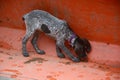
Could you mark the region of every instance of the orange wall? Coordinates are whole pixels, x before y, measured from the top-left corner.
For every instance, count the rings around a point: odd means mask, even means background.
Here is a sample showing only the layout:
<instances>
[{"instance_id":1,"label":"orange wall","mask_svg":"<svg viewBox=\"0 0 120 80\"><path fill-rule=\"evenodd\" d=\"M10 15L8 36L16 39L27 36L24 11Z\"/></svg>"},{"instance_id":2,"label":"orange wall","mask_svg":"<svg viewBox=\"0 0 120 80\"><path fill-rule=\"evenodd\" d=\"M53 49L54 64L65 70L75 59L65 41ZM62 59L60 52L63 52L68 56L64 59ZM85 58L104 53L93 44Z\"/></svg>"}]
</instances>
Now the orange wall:
<instances>
[{"instance_id":1,"label":"orange wall","mask_svg":"<svg viewBox=\"0 0 120 80\"><path fill-rule=\"evenodd\" d=\"M98 41L115 44L119 44L120 46L120 1L118 0L0 0L0 26L10 27L14 28L25 29L25 27L24 23L21 18L22 18L22 15L34 9L41 9L45 10L62 19L65 19L70 25L73 30L80 36L85 37L89 39L94 41Z\"/></svg>"}]
</instances>

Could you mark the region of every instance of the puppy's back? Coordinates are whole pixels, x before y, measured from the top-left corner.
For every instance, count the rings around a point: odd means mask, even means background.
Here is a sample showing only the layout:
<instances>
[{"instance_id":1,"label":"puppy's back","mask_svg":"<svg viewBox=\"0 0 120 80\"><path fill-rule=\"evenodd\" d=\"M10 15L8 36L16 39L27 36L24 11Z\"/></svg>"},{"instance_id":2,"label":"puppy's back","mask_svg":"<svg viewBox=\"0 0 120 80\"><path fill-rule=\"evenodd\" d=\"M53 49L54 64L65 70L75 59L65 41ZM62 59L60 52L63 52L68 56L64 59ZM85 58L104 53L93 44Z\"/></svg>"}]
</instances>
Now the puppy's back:
<instances>
[{"instance_id":1,"label":"puppy's back","mask_svg":"<svg viewBox=\"0 0 120 80\"><path fill-rule=\"evenodd\" d=\"M35 18L40 19L38 20L42 19L40 20L53 21L59 21L61 19L59 19L56 17L55 17L49 13L45 11L41 10L34 10L24 15L23 18L25 20L30 19L28 20Z\"/></svg>"}]
</instances>

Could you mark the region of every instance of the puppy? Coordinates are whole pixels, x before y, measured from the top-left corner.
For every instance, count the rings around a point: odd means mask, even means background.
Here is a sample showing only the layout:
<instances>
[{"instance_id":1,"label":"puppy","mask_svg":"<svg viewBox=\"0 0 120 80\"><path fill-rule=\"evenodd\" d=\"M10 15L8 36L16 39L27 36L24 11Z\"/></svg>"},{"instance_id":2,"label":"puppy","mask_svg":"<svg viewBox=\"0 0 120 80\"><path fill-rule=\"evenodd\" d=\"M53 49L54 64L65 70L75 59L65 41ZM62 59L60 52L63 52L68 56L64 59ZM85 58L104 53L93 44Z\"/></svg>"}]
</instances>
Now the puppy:
<instances>
[{"instance_id":1,"label":"puppy","mask_svg":"<svg viewBox=\"0 0 120 80\"><path fill-rule=\"evenodd\" d=\"M38 39L40 32L43 32L48 35L52 37L56 40L56 48L57 56L61 58L64 58L65 56L62 52L62 51L65 52L70 59L75 62L79 62L81 58L83 58L87 56L87 52L88 54L91 50L91 46L88 40L87 39L83 39L76 35L69 27L66 21L59 19L55 17L49 13L45 11L41 10L34 10L28 13L23 16L23 19L26 25L26 33L22 41L22 52L25 57L28 57L29 55L26 49L26 44L30 37L33 36L31 42L35 50L38 54L45 54L45 52L43 50L39 49L37 43L36 43ZM65 45L64 42L66 41L70 42L69 43L73 48L78 56L79 57L75 57Z\"/></svg>"}]
</instances>

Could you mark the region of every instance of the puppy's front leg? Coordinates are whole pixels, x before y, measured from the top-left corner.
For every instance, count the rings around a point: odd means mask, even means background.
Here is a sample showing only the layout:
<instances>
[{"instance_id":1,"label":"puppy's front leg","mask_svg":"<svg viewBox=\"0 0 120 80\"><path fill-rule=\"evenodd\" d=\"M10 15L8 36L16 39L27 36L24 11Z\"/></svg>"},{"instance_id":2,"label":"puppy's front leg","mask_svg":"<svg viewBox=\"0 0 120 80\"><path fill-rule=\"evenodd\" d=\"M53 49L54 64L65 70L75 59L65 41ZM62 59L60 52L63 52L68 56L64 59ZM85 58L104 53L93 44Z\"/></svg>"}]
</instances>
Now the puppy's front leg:
<instances>
[{"instance_id":1,"label":"puppy's front leg","mask_svg":"<svg viewBox=\"0 0 120 80\"><path fill-rule=\"evenodd\" d=\"M61 42L57 41L56 45L68 55L70 59L71 57L72 61L77 62L81 61L80 60L80 59L74 56L70 51L64 44L64 42Z\"/></svg>"},{"instance_id":2,"label":"puppy's front leg","mask_svg":"<svg viewBox=\"0 0 120 80\"><path fill-rule=\"evenodd\" d=\"M65 55L64 55L59 47L59 46L56 45L56 50L57 56L61 58L65 58Z\"/></svg>"}]
</instances>

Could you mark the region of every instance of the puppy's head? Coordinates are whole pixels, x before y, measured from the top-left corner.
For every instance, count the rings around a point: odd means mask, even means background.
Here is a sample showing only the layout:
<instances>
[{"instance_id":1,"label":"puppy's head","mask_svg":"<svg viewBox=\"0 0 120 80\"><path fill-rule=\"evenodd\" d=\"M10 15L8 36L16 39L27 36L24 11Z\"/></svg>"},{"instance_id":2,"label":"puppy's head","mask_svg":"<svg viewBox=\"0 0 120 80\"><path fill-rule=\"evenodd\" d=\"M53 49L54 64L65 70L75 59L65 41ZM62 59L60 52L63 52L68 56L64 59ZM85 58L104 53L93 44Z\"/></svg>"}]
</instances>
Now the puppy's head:
<instances>
[{"instance_id":1,"label":"puppy's head","mask_svg":"<svg viewBox=\"0 0 120 80\"><path fill-rule=\"evenodd\" d=\"M88 57L87 56L87 52L88 54L91 50L91 46L88 40L86 39L82 39L78 37L75 41L74 44L74 49L76 53L80 59Z\"/></svg>"}]
</instances>

